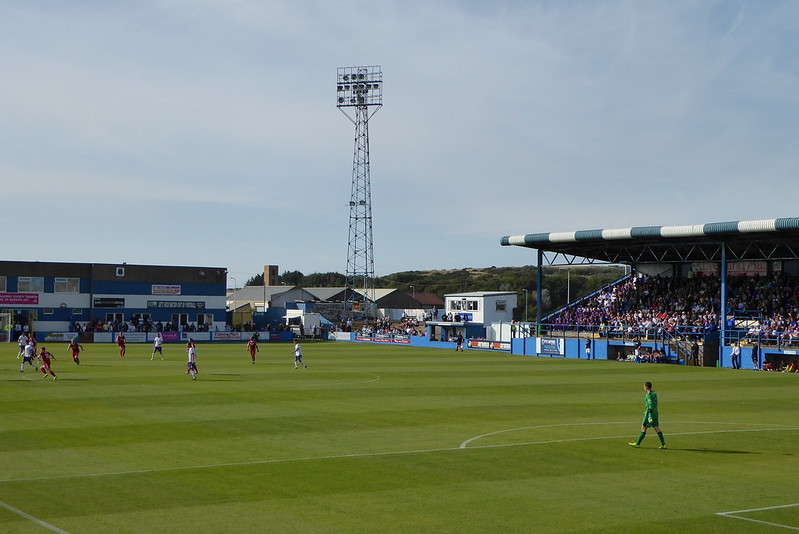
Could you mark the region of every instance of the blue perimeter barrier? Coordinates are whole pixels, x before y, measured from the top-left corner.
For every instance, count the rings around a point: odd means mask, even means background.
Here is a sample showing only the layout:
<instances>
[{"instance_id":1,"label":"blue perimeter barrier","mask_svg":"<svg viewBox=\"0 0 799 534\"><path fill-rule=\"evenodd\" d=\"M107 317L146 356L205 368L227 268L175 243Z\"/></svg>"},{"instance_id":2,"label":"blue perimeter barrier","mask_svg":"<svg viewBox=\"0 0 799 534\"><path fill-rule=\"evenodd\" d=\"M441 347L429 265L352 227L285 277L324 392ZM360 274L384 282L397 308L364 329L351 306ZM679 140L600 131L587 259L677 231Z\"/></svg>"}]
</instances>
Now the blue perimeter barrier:
<instances>
[{"instance_id":1,"label":"blue perimeter barrier","mask_svg":"<svg viewBox=\"0 0 799 534\"><path fill-rule=\"evenodd\" d=\"M190 338L197 342L244 342L249 341L255 332L228 332L210 331L208 332L162 332L164 343L177 342L185 342ZM51 332L47 333L36 333L38 343L47 342L62 342L67 343L77 337L80 343L116 343L118 332ZM292 331L277 331L275 332L256 332L259 336L259 343L270 342L289 342L293 340ZM125 332L126 343L152 343L155 337L156 332Z\"/></svg>"}]
</instances>

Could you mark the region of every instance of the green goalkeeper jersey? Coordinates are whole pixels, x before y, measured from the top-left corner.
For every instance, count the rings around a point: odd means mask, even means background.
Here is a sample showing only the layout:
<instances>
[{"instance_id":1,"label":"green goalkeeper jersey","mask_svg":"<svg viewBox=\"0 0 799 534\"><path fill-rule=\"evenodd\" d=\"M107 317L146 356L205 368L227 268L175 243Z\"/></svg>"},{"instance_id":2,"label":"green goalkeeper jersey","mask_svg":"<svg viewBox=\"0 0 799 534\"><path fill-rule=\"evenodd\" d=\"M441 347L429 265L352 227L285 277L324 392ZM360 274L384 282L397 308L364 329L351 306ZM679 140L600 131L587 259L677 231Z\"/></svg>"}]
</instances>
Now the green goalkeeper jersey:
<instances>
[{"instance_id":1,"label":"green goalkeeper jersey","mask_svg":"<svg viewBox=\"0 0 799 534\"><path fill-rule=\"evenodd\" d=\"M659 426L658 405L657 394L653 391L648 391L645 395L645 401L646 407L643 422L643 426L653 427L655 426Z\"/></svg>"}]
</instances>

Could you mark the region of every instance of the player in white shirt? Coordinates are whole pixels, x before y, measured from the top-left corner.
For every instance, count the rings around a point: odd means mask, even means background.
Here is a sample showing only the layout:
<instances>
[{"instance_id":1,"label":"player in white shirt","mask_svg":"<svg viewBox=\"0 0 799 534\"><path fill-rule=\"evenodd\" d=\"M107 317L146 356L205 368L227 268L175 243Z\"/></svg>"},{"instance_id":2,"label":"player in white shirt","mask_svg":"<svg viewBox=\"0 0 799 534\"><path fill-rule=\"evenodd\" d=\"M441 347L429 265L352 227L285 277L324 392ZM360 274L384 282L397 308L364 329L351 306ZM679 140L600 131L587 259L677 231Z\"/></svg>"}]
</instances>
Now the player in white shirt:
<instances>
[{"instance_id":1,"label":"player in white shirt","mask_svg":"<svg viewBox=\"0 0 799 534\"><path fill-rule=\"evenodd\" d=\"M154 338L153 347L153 351L151 357L152 361L157 351L160 355L163 361L164 357L162 350L163 339L159 331Z\"/></svg>"},{"instance_id":2,"label":"player in white shirt","mask_svg":"<svg viewBox=\"0 0 799 534\"><path fill-rule=\"evenodd\" d=\"M295 342L293 354L294 354L294 366L296 370L298 368L298 364L304 366L302 367L307 368L307 364L304 364L302 360L302 350L300 346L299 342Z\"/></svg>"},{"instance_id":3,"label":"player in white shirt","mask_svg":"<svg viewBox=\"0 0 799 534\"><path fill-rule=\"evenodd\" d=\"M187 369L188 373L192 375L192 380L196 380L198 372L196 364L196 348L194 342L190 337L187 344Z\"/></svg>"},{"instance_id":4,"label":"player in white shirt","mask_svg":"<svg viewBox=\"0 0 799 534\"><path fill-rule=\"evenodd\" d=\"M28 341L23 350L23 358L22 363L20 368L20 372L24 372L24 367L25 363L27 363L34 367L37 372L38 368L34 362L34 359L36 355L35 347L32 341Z\"/></svg>"},{"instance_id":5,"label":"player in white shirt","mask_svg":"<svg viewBox=\"0 0 799 534\"><path fill-rule=\"evenodd\" d=\"M27 345L29 340L26 334L23 333L23 334L19 336L18 341L19 350L18 352L17 359L24 355L25 349Z\"/></svg>"}]
</instances>

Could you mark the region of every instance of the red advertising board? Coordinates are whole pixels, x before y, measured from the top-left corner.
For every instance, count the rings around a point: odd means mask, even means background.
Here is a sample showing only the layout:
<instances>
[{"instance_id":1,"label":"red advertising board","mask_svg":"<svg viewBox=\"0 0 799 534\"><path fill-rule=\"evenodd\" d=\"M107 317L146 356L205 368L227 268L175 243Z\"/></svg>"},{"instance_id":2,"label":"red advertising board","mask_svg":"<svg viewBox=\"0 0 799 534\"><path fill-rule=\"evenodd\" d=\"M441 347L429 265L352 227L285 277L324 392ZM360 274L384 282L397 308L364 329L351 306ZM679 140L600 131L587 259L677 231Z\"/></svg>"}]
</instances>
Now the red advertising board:
<instances>
[{"instance_id":1,"label":"red advertising board","mask_svg":"<svg viewBox=\"0 0 799 534\"><path fill-rule=\"evenodd\" d=\"M39 294L35 293L0 293L0 305L38 305L39 301Z\"/></svg>"}]
</instances>

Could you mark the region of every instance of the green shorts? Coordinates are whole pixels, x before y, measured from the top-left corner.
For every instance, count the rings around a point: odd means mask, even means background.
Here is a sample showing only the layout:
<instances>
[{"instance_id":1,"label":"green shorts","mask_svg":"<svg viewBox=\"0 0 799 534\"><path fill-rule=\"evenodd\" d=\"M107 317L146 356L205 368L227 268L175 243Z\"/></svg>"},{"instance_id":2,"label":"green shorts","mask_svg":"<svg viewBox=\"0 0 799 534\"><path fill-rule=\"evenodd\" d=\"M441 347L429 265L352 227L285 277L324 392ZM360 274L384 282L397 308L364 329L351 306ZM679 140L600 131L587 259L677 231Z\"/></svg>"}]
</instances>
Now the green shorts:
<instances>
[{"instance_id":1,"label":"green shorts","mask_svg":"<svg viewBox=\"0 0 799 534\"><path fill-rule=\"evenodd\" d=\"M658 414L659 413L655 412L650 414L648 413L644 415L642 422L642 427L659 427L659 419Z\"/></svg>"}]
</instances>

